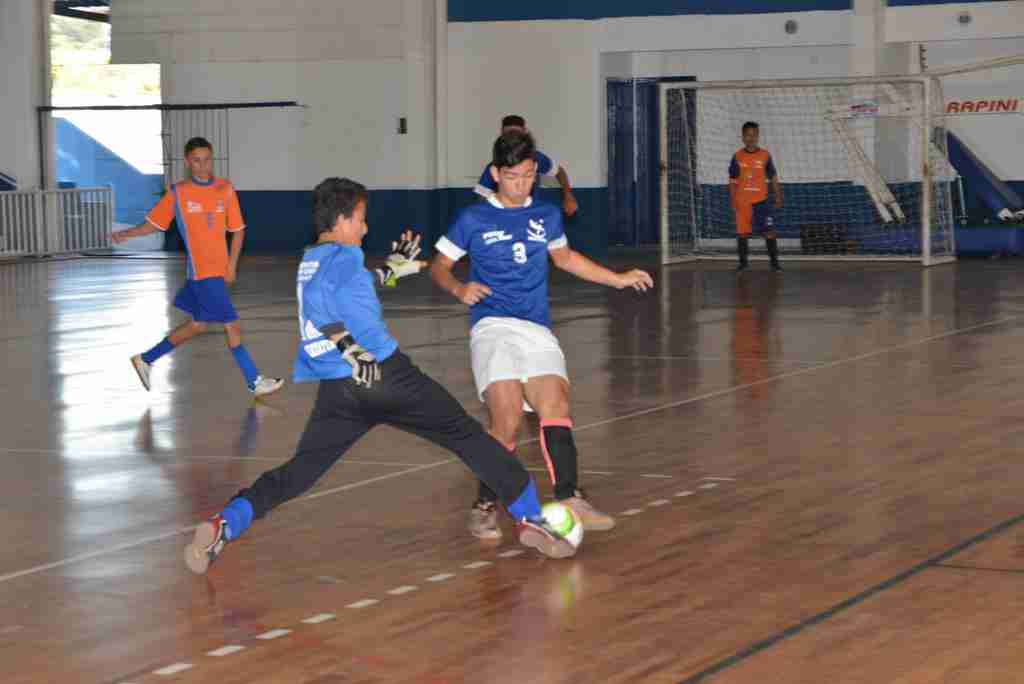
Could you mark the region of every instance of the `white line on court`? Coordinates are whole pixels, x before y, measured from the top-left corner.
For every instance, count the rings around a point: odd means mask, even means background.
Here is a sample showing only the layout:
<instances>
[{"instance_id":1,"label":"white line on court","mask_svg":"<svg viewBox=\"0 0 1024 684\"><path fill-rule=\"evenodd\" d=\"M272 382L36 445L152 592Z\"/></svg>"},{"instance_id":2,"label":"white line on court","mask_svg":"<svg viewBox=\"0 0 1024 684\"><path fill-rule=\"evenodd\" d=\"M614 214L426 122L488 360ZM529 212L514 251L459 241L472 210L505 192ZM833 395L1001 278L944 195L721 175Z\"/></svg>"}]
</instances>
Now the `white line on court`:
<instances>
[{"instance_id":1,"label":"white line on court","mask_svg":"<svg viewBox=\"0 0 1024 684\"><path fill-rule=\"evenodd\" d=\"M179 662L153 671L152 674L160 676L171 676L190 669L194 666L189 663Z\"/></svg>"},{"instance_id":2,"label":"white line on court","mask_svg":"<svg viewBox=\"0 0 1024 684\"><path fill-rule=\"evenodd\" d=\"M274 629L258 635L253 638L257 639L267 641L276 639L290 634L292 630L288 629Z\"/></svg>"},{"instance_id":3,"label":"white line on court","mask_svg":"<svg viewBox=\"0 0 1024 684\"><path fill-rule=\"evenodd\" d=\"M1022 316L1009 316L949 331L920 339L809 367L783 373L752 382L716 390L692 397L586 424L575 426L574 431L579 432L695 403L728 395L770 383L833 368L926 344L962 334L1019 320ZM113 548L80 555L0 576L0 583L20 577L61 567L77 562L155 542L195 530L195 525L177 531L162 534L123 544ZM310 500L443 465L458 462L458 458L451 458L319 492L290 502ZM540 441L536 437L520 442L524 444Z\"/></svg>"},{"instance_id":4,"label":"white line on court","mask_svg":"<svg viewBox=\"0 0 1024 684\"><path fill-rule=\"evenodd\" d=\"M244 650L244 645L228 645L207 653L208 656L221 657ZM275 629L252 638L268 641L293 633L291 629ZM321 613L300 621L303 623L313 625L335 619L336 615L332 613ZM418 591L420 587L413 585L403 585L385 592L390 595L399 596ZM186 662L165 667L155 673L173 674L195 666ZM376 599L364 599L347 605L346 608L359 609L379 605L380 601ZM457 577L456 573L440 573L427 578L426 582L437 583ZM525 549L508 549L496 555L502 558L511 558L524 554ZM475 569L493 565L493 561L476 561L462 566L467 569ZM661 506L671 503L667 498L649 502L648 506ZM638 508L627 511L621 515L637 515L643 513L643 509ZM679 494L691 495L696 492L688 491Z\"/></svg>"},{"instance_id":5,"label":"white line on court","mask_svg":"<svg viewBox=\"0 0 1024 684\"><path fill-rule=\"evenodd\" d=\"M379 603L379 601L375 599L364 599L359 601L354 602L347 605L346 608L356 609L360 609L368 607L375 605Z\"/></svg>"},{"instance_id":6,"label":"white line on court","mask_svg":"<svg viewBox=\"0 0 1024 684\"><path fill-rule=\"evenodd\" d=\"M57 561L17 571L0 576L0 583L12 580L21 577L62 567L79 562L84 561L171 538L195 531L196 525L187 527L147 537L97 551L81 554ZM339 492L351 490L377 482L457 461L453 458L392 473L345 485L302 497L286 503L286 505L307 499L313 499Z\"/></svg>"},{"instance_id":7,"label":"white line on court","mask_svg":"<svg viewBox=\"0 0 1024 684\"><path fill-rule=\"evenodd\" d=\"M302 620L303 624L318 624L335 619L336 615L332 613L321 613Z\"/></svg>"},{"instance_id":8,"label":"white line on court","mask_svg":"<svg viewBox=\"0 0 1024 684\"><path fill-rule=\"evenodd\" d=\"M816 365L823 363L821 360L775 359L760 357L717 357L674 355L612 355L605 358L625 360L653 360L705 362L731 362L777 364Z\"/></svg>"}]
</instances>

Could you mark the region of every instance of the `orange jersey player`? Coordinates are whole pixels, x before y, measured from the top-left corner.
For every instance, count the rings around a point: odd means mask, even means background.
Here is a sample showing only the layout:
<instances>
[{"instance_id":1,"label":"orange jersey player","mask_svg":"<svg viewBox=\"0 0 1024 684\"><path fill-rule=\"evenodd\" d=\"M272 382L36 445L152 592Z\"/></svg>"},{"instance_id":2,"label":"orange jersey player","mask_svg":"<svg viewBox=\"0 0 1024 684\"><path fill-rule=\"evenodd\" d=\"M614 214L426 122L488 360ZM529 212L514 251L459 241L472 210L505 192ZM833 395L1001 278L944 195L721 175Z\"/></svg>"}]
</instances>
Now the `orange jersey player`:
<instances>
[{"instance_id":1,"label":"orange jersey player","mask_svg":"<svg viewBox=\"0 0 1024 684\"><path fill-rule=\"evenodd\" d=\"M769 151L759 148L759 125L755 122L748 122L743 125L741 133L744 146L734 154L730 164L729 173L730 181L729 186L731 202L736 218L737 245L739 260L738 271L746 270L748 266L749 238L754 230L764 236L773 271L782 271L779 262L774 210L782 208L782 193L777 171ZM772 206L768 205L769 183L773 198Z\"/></svg>"},{"instance_id":2,"label":"orange jersey player","mask_svg":"<svg viewBox=\"0 0 1024 684\"><path fill-rule=\"evenodd\" d=\"M261 376L242 342L239 320L228 293L227 284L235 280L245 227L235 190L230 182L212 175L213 151L210 141L196 137L186 143L184 154L190 178L171 187L146 217L146 222L136 227L113 233L114 242L119 242L159 230L166 232L174 221L184 242L187 256L187 280L176 296L174 305L190 316L190 320L177 328L151 349L132 357L131 361L145 389L149 391L151 365L159 358L206 330L209 323L218 323L224 326L229 348L251 392L259 396L277 391L284 384L281 379ZM230 254L227 246L226 235L233 233Z\"/></svg>"}]
</instances>

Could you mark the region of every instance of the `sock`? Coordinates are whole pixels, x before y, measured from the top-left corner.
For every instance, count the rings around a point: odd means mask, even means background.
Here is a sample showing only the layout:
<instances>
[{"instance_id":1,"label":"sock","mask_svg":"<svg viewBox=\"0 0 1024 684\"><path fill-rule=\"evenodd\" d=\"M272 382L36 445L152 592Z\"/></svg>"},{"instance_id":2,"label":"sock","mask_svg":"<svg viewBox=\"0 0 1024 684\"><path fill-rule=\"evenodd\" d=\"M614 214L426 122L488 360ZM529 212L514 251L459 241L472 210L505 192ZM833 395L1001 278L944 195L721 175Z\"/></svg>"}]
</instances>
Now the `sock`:
<instances>
[{"instance_id":1,"label":"sock","mask_svg":"<svg viewBox=\"0 0 1024 684\"><path fill-rule=\"evenodd\" d=\"M244 346L241 344L236 347L231 348L231 352L237 364L244 375L246 383L250 388L254 385L259 373L253 361Z\"/></svg>"},{"instance_id":2,"label":"sock","mask_svg":"<svg viewBox=\"0 0 1024 684\"><path fill-rule=\"evenodd\" d=\"M496 493L481 480L478 487L478 501L487 502L497 502L499 497ZM510 452L514 454L516 447L516 442L506 443L502 442L502 445Z\"/></svg>"},{"instance_id":3,"label":"sock","mask_svg":"<svg viewBox=\"0 0 1024 684\"><path fill-rule=\"evenodd\" d=\"M778 251L777 238L768 238L766 241L767 250L770 256L772 265L778 265Z\"/></svg>"},{"instance_id":4,"label":"sock","mask_svg":"<svg viewBox=\"0 0 1024 684\"><path fill-rule=\"evenodd\" d=\"M554 486L555 499L560 500L575 496L577 488L577 452L572 432L572 422L570 418L542 420L540 440L543 454Z\"/></svg>"},{"instance_id":5,"label":"sock","mask_svg":"<svg viewBox=\"0 0 1024 684\"><path fill-rule=\"evenodd\" d=\"M744 266L748 265L749 241L748 237L737 237L737 248L739 259L739 263Z\"/></svg>"},{"instance_id":6,"label":"sock","mask_svg":"<svg viewBox=\"0 0 1024 684\"><path fill-rule=\"evenodd\" d=\"M508 511L515 521L519 521L524 519L535 520L540 517L540 505L534 482L531 478L516 500L507 506Z\"/></svg>"},{"instance_id":7,"label":"sock","mask_svg":"<svg viewBox=\"0 0 1024 684\"><path fill-rule=\"evenodd\" d=\"M173 351L174 347L168 338L165 337L162 341L152 348L143 353L141 356L144 362L151 364L161 357Z\"/></svg>"},{"instance_id":8,"label":"sock","mask_svg":"<svg viewBox=\"0 0 1024 684\"><path fill-rule=\"evenodd\" d=\"M221 517L227 522L227 537L229 541L238 538L251 524L253 517L253 510L252 505L249 500L242 497L236 497L230 501L221 513Z\"/></svg>"}]
</instances>

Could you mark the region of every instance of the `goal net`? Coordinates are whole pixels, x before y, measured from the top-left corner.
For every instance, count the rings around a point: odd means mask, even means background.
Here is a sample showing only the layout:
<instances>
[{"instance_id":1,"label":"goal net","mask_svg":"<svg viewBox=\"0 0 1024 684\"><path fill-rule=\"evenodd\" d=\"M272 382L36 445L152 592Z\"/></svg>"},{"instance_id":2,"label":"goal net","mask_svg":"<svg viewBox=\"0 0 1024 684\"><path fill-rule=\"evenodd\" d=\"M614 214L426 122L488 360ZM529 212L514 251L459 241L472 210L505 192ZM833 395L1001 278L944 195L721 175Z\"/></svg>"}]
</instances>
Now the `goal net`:
<instances>
[{"instance_id":1,"label":"goal net","mask_svg":"<svg viewBox=\"0 0 1024 684\"><path fill-rule=\"evenodd\" d=\"M772 211L780 251L785 258L903 260L932 264L954 259L951 183L953 179L948 162L941 85L937 80L924 76L819 80L712 82L661 85L662 223L662 254L664 263L699 258L734 258L737 249L735 218L729 191L729 169L734 153L742 147L741 128L748 120L760 124L760 146L770 153L782 187L782 207ZM749 245L753 259L766 253L756 225Z\"/></svg>"}]
</instances>

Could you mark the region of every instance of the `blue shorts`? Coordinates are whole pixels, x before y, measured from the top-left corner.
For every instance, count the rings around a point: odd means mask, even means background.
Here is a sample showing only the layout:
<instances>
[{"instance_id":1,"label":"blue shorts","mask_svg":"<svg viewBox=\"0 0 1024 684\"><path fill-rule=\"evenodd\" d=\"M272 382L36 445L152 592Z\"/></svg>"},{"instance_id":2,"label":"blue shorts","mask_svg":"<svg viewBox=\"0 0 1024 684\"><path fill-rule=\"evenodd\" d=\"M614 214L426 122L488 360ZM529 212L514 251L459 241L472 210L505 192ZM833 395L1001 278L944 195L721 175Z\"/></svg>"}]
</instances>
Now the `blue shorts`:
<instances>
[{"instance_id":1,"label":"blue shorts","mask_svg":"<svg viewBox=\"0 0 1024 684\"><path fill-rule=\"evenodd\" d=\"M775 230L775 221L774 208L768 199L751 205L742 205L736 208L736 220L737 234L741 236L749 236L753 231L759 234Z\"/></svg>"},{"instance_id":2,"label":"blue shorts","mask_svg":"<svg viewBox=\"0 0 1024 684\"><path fill-rule=\"evenodd\" d=\"M230 300L225 280L221 276L196 280L188 280L184 286L178 291L174 301L174 306L188 314L196 321L229 323L238 320L238 315Z\"/></svg>"}]
</instances>

